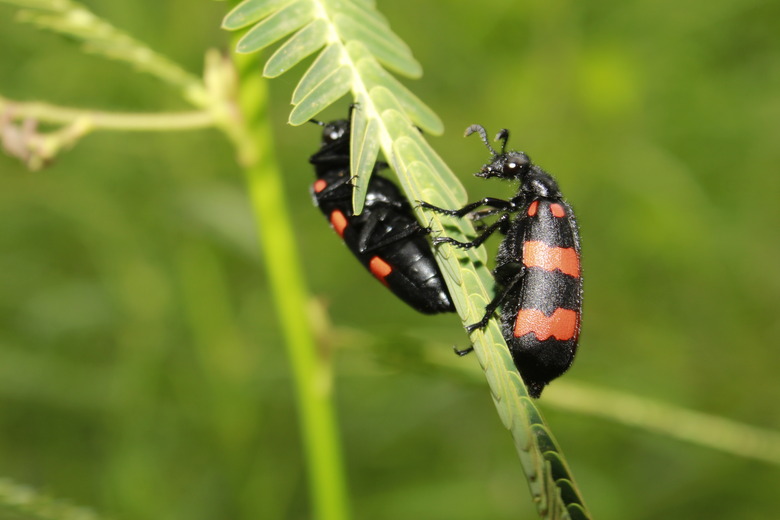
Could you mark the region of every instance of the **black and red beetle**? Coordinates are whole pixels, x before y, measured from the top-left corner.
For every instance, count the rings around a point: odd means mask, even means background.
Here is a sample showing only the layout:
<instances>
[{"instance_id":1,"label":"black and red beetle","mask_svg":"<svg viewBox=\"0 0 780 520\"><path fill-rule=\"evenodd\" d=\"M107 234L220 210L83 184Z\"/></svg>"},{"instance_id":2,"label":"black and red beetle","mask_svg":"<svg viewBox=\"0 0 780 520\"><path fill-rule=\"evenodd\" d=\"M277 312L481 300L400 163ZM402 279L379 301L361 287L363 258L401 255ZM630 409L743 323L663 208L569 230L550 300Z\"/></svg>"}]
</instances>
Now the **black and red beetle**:
<instances>
[{"instance_id":1,"label":"black and red beetle","mask_svg":"<svg viewBox=\"0 0 780 520\"><path fill-rule=\"evenodd\" d=\"M575 216L552 176L531 162L524 152L506 150L509 133L505 128L495 138L503 143L500 153L493 149L482 126L473 124L466 131L466 136L478 133L492 155L491 162L483 166L477 176L484 178L496 177L521 182L517 194L508 200L487 197L456 210L444 209L422 202L421 206L443 214L480 220L491 215L500 215L496 221L483 229L476 238L468 242L460 242L448 237L436 237L434 244L448 243L461 248L477 247L496 231L506 235L498 250L494 273L498 288L497 295L486 307L484 316L480 321L467 327L468 332L485 327L499 307L503 334L515 363L532 397L538 398L546 384L569 369L576 352L581 323L582 282L580 264L580 240ZM476 211L480 207L492 208Z\"/></svg>"},{"instance_id":2,"label":"black and red beetle","mask_svg":"<svg viewBox=\"0 0 780 520\"><path fill-rule=\"evenodd\" d=\"M317 178L311 188L313 200L354 255L376 278L402 300L420 312L430 314L455 311L453 303L426 236L431 231L418 223L407 199L395 184L377 173L380 169L388 167L385 163L377 163L368 185L363 211L357 215L353 214L352 203L353 186L350 174L349 146L350 140L350 120L344 119L326 123L314 122L323 126L321 148L309 158L314 166Z\"/></svg>"}]
</instances>

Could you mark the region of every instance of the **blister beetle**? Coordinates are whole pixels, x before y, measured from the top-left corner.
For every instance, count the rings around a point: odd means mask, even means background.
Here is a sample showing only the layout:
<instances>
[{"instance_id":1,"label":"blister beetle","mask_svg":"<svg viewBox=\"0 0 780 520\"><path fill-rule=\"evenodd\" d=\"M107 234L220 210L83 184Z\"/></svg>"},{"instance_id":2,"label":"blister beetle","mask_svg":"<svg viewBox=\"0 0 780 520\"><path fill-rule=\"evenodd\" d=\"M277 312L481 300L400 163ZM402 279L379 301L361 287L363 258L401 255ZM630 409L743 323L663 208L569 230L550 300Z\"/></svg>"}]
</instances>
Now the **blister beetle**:
<instances>
[{"instance_id":1,"label":"blister beetle","mask_svg":"<svg viewBox=\"0 0 780 520\"><path fill-rule=\"evenodd\" d=\"M467 215L478 221L492 215L500 215L496 221L483 229L477 237L468 242L461 242L449 237L436 237L434 244L448 243L461 248L477 247L496 231L506 235L497 252L494 274L498 286L496 296L486 307L483 319L467 327L468 332L485 327L492 316L499 308L503 334L515 363L532 397L538 398L546 385L569 368L576 353L581 324L582 282L580 263L581 248L578 227L572 209L565 200L554 178L532 162L525 153L506 149L509 133L505 128L495 138L503 143L499 153L492 147L482 126L473 124L466 131L466 136L477 133L492 154L491 161L483 166L476 176L518 181L520 185L517 194L509 200L488 197L455 210L440 208L422 201L421 206L437 212L461 218ZM490 209L476 211L484 206Z\"/></svg>"},{"instance_id":2,"label":"blister beetle","mask_svg":"<svg viewBox=\"0 0 780 520\"><path fill-rule=\"evenodd\" d=\"M349 147L350 139L350 120L342 119L325 124L314 121L323 127L321 148L309 158L314 167L317 177L310 190L315 204L329 220L333 229L339 234L349 249L370 272L399 298L418 311L427 314L454 312L454 306L426 235L431 231L419 224L407 199L394 183L378 174L379 170L388 166L384 163L377 163L368 185L365 203L362 213L355 215L352 208L353 180L350 175Z\"/></svg>"}]
</instances>

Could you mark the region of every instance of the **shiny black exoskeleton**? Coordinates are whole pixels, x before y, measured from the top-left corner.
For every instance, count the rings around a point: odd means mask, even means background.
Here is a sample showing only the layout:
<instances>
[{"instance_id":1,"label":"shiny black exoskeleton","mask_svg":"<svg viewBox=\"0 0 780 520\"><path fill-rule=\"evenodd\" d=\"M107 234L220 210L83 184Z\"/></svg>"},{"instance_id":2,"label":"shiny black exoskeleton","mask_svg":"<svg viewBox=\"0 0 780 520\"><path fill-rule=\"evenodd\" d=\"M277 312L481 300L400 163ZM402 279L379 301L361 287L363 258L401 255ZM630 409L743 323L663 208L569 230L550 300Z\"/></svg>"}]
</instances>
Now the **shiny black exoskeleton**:
<instances>
[{"instance_id":1,"label":"shiny black exoskeleton","mask_svg":"<svg viewBox=\"0 0 780 520\"><path fill-rule=\"evenodd\" d=\"M345 119L323 124L321 148L309 159L314 166L317 178L310 189L314 202L330 221L332 227L342 238L349 249L372 274L402 300L420 312L430 314L454 311L453 303L426 236L429 230L420 226L407 199L393 182L377 174L378 170L388 167L383 163L377 163L368 185L365 204L361 214L354 216L352 208L353 183L350 174L349 146L350 138L350 122Z\"/></svg>"},{"instance_id":2,"label":"shiny black exoskeleton","mask_svg":"<svg viewBox=\"0 0 780 520\"><path fill-rule=\"evenodd\" d=\"M455 210L439 208L426 203L421 206L440 213L479 220L491 215L500 215L496 222L484 228L476 238L469 242L460 242L448 237L437 237L433 243L448 243L461 248L477 247L497 230L506 236L499 247L494 274L498 287L497 296L486 306L484 318L466 328L470 331L485 327L500 306L502 331L515 363L532 397L539 397L544 386L567 370L572 362L576 351L580 329L582 280L580 270L580 242L577 224L572 209L564 199L554 178L532 162L524 152L506 151L508 131L503 129L495 139L503 142L500 154L489 145L484 127L473 125L467 129L466 134L478 133L492 154L492 159L476 175L483 178L497 177L502 179L519 181L520 185L517 195L508 200L488 197ZM491 209L474 211L483 206ZM472 349L457 352L463 355Z\"/></svg>"}]
</instances>

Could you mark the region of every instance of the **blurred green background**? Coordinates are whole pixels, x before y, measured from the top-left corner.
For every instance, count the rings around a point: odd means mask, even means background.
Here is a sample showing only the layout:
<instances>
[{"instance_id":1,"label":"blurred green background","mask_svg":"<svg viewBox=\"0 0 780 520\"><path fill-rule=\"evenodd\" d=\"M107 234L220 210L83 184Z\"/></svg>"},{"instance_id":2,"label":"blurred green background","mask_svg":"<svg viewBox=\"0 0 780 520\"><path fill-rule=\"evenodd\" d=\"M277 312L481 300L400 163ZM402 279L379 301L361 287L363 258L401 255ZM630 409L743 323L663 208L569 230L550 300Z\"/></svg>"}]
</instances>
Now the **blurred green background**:
<instances>
[{"instance_id":1,"label":"blurred green background","mask_svg":"<svg viewBox=\"0 0 780 520\"><path fill-rule=\"evenodd\" d=\"M471 177L488 156L476 138L464 142L461 131L471 123L512 130L510 146L522 149L556 176L579 216L584 250L585 310L580 355L558 391L576 392L577 382L641 396L780 430L778 370L780 366L780 269L780 3L749 0L637 1L416 2L380 0L379 7L425 68L423 80L406 82L445 122L447 133L430 141L465 184L471 198L509 195L514 187ZM0 475L118 518L213 519L304 519L310 514L289 366L272 309L242 176L222 135L215 131L161 134L101 133L88 137L42 172L29 173L15 160L0 154ZM320 342L335 353L337 401L355 518L474 519L534 518L527 487L509 435L501 426L473 356L457 360L449 350L468 341L455 316L424 317L405 307L358 266L311 203L307 188L314 177L306 159L319 144L318 128L286 126L290 95L303 67L271 83L273 122L299 247L317 312L325 313ZM780 468L546 405L544 396L539 403L566 455L593 515L606 519L776 519ZM175 92L118 64L84 55L67 40L12 22L14 9L0 4L0 94L10 98L114 110L187 110ZM229 36L218 29L225 3L139 0L132 2L85 2L101 16L199 74L205 48L227 48ZM323 120L345 115L347 100L323 114Z\"/></svg>"}]
</instances>

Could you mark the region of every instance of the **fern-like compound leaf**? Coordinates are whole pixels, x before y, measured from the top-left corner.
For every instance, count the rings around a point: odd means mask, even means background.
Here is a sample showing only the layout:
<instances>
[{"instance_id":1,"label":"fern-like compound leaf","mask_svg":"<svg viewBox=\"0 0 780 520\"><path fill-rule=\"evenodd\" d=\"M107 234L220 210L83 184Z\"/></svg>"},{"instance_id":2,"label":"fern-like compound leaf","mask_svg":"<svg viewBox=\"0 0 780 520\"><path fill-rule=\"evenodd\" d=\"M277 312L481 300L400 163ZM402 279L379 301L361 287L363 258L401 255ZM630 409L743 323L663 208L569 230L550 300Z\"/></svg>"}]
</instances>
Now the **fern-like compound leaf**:
<instances>
[{"instance_id":1,"label":"fern-like compound leaf","mask_svg":"<svg viewBox=\"0 0 780 520\"><path fill-rule=\"evenodd\" d=\"M293 108L288 119L291 125L303 124L349 92L358 103L353 123L361 125L358 132L352 133L352 149L359 151L350 162L356 186L353 203L356 213L361 211L368 181L380 146L386 155L392 153L391 144L379 123L379 115L369 92L380 85L391 91L400 102L404 116L422 130L432 134L440 134L443 130L441 122L434 112L413 94L384 68L411 78L419 77L423 71L407 45L393 32L384 16L375 9L374 2L369 0L244 0L225 17L222 26L228 30L248 29L236 46L237 52L246 53L259 51L277 43L282 43L267 60L263 72L266 77L277 77L289 71L308 57L320 52L303 74L292 96Z\"/></svg>"}]
</instances>

